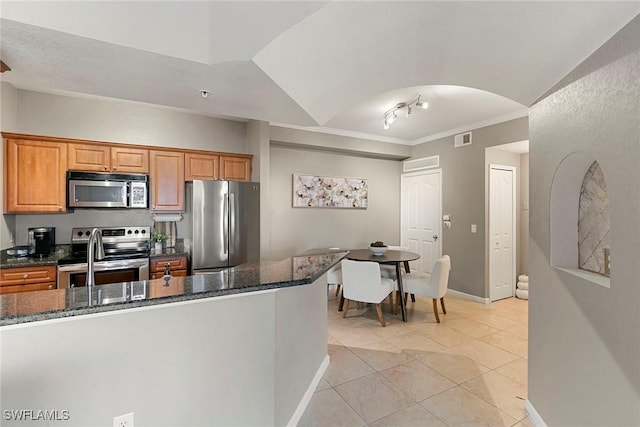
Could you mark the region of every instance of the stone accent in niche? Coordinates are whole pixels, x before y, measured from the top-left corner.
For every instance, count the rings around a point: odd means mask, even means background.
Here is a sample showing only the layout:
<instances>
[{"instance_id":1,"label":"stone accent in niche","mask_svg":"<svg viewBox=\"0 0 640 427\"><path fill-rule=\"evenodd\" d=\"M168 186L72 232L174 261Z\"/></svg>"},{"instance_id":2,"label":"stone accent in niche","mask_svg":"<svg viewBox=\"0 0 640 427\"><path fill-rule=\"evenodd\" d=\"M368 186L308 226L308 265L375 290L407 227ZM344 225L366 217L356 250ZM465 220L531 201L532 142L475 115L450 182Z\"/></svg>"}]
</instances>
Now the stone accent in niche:
<instances>
[{"instance_id":1,"label":"stone accent in niche","mask_svg":"<svg viewBox=\"0 0 640 427\"><path fill-rule=\"evenodd\" d=\"M604 248L610 248L609 235L610 228L608 192L604 175L597 161L595 161L585 175L581 189L579 203L578 236L579 268L604 275L605 269Z\"/></svg>"}]
</instances>

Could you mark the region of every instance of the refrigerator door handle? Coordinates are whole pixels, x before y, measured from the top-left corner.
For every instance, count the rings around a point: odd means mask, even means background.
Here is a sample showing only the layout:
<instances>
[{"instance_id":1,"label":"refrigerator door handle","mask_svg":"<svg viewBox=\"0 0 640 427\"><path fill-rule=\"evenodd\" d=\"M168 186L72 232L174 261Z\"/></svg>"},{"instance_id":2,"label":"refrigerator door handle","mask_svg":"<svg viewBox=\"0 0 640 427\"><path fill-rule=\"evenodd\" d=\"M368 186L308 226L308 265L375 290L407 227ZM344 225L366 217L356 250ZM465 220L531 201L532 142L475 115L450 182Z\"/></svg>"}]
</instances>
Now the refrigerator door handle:
<instances>
[{"instance_id":1,"label":"refrigerator door handle","mask_svg":"<svg viewBox=\"0 0 640 427\"><path fill-rule=\"evenodd\" d=\"M226 254L228 253L229 237L229 194L225 194L223 217L224 218L223 231L223 237L224 241L223 246L224 253Z\"/></svg>"},{"instance_id":2,"label":"refrigerator door handle","mask_svg":"<svg viewBox=\"0 0 640 427\"><path fill-rule=\"evenodd\" d=\"M235 248L235 240L236 220L235 197L235 193L229 193L229 211L228 220L230 221L229 232L229 245L234 245L233 247ZM229 251L231 252L231 248Z\"/></svg>"}]
</instances>

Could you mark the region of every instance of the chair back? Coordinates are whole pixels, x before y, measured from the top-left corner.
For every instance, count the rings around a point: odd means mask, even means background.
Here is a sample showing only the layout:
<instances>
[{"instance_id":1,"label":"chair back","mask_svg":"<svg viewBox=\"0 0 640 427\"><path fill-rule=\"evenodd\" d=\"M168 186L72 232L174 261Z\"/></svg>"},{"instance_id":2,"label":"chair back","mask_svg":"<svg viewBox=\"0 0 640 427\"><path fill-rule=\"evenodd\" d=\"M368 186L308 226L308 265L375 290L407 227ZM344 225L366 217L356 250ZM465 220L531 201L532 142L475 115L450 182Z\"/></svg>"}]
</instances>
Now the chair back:
<instances>
[{"instance_id":1,"label":"chair back","mask_svg":"<svg viewBox=\"0 0 640 427\"><path fill-rule=\"evenodd\" d=\"M448 255L444 255L435 262L431 276L431 285L437 290L437 294L436 298L442 298L446 294L448 283L449 274L451 267L450 257Z\"/></svg>"},{"instance_id":2,"label":"chair back","mask_svg":"<svg viewBox=\"0 0 640 427\"><path fill-rule=\"evenodd\" d=\"M365 302L379 302L382 287L381 283L380 268L377 262L342 260L341 265L343 285L343 295L346 299Z\"/></svg>"}]
</instances>

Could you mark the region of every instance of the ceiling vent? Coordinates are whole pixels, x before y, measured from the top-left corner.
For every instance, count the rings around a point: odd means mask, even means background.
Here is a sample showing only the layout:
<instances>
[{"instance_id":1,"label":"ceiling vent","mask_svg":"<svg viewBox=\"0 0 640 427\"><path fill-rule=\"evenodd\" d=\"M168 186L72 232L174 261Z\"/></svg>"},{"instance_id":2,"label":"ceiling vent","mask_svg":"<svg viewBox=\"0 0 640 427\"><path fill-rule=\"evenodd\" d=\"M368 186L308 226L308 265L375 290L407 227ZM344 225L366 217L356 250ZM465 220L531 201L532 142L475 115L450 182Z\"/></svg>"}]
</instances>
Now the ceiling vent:
<instances>
[{"instance_id":1,"label":"ceiling vent","mask_svg":"<svg viewBox=\"0 0 640 427\"><path fill-rule=\"evenodd\" d=\"M403 173L412 172L420 170L432 168L439 167L439 154L434 156L417 159L407 161L403 162Z\"/></svg>"},{"instance_id":2,"label":"ceiling vent","mask_svg":"<svg viewBox=\"0 0 640 427\"><path fill-rule=\"evenodd\" d=\"M472 143L472 132L467 132L465 133L459 134L454 136L454 145L456 148L464 146L471 145Z\"/></svg>"}]
</instances>

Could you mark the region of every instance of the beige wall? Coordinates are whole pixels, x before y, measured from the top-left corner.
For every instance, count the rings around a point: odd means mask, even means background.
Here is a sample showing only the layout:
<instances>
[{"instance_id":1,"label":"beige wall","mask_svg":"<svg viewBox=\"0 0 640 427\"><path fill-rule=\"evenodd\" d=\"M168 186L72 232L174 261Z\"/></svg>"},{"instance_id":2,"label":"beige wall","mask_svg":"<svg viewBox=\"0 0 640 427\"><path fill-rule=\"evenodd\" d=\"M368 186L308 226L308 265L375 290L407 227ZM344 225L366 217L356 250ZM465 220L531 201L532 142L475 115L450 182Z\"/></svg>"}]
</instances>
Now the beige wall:
<instances>
[{"instance_id":1,"label":"beige wall","mask_svg":"<svg viewBox=\"0 0 640 427\"><path fill-rule=\"evenodd\" d=\"M0 82L0 130L13 132L17 130L17 99L18 91L11 85L5 82ZM0 250L14 246L13 240L15 233L15 215L3 215L0 221ZM0 148L0 164L4 165L3 160L4 150ZM4 188L3 186L4 172L0 176L0 188Z\"/></svg>"},{"instance_id":2,"label":"beige wall","mask_svg":"<svg viewBox=\"0 0 640 427\"><path fill-rule=\"evenodd\" d=\"M485 180L486 169L485 162L485 148L528 139L528 118L525 117L473 130L472 145L454 149L453 136L414 146L412 152L412 158L420 158L439 154L442 171L443 214L450 214L453 228L443 230L443 253L452 256L452 269L449 280L449 288L483 298L488 297L485 281ZM477 224L477 233L470 233L471 224Z\"/></svg>"},{"instance_id":3,"label":"beige wall","mask_svg":"<svg viewBox=\"0 0 640 427\"><path fill-rule=\"evenodd\" d=\"M373 240L382 240L390 244L399 244L400 176L401 162L397 161L357 157L349 155L276 146L271 145L271 194L270 205L265 207L271 214L271 259L279 259L298 254L312 248L334 246L348 248L366 247ZM293 173L343 177L356 177L368 179L369 191L369 208L365 209L292 208L292 177Z\"/></svg>"},{"instance_id":4,"label":"beige wall","mask_svg":"<svg viewBox=\"0 0 640 427\"><path fill-rule=\"evenodd\" d=\"M640 426L640 276L640 115L640 16L636 18L564 79L549 95L530 109L530 230L529 371L528 399L535 410L549 426ZM550 246L555 235L550 232L551 189L560 183L553 181L559 165L574 152L599 161L607 181L610 203L612 268L609 288L586 278L551 266ZM584 170L575 182L581 184Z\"/></svg>"}]
</instances>

